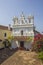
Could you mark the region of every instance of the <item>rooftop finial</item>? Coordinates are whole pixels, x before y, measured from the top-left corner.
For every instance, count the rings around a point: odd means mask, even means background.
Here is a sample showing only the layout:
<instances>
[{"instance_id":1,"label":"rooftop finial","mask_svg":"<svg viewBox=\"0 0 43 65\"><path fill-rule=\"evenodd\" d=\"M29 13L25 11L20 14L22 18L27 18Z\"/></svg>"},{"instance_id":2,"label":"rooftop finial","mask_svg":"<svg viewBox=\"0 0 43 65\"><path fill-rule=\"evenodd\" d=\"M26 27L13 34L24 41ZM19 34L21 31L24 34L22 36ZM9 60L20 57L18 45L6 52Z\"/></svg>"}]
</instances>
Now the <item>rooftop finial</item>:
<instances>
[{"instance_id":1,"label":"rooftop finial","mask_svg":"<svg viewBox=\"0 0 43 65\"><path fill-rule=\"evenodd\" d=\"M23 10L21 16L22 17L24 17Z\"/></svg>"}]
</instances>

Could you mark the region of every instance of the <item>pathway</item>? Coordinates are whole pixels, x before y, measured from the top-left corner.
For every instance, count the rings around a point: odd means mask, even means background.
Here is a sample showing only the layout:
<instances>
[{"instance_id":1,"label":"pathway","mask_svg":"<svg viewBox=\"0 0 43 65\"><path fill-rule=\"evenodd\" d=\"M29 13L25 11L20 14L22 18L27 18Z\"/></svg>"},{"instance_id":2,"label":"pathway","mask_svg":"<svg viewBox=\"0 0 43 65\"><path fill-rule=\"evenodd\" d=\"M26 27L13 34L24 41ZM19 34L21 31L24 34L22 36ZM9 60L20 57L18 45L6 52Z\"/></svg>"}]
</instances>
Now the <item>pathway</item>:
<instances>
[{"instance_id":1,"label":"pathway","mask_svg":"<svg viewBox=\"0 0 43 65\"><path fill-rule=\"evenodd\" d=\"M37 57L37 54L34 52L27 51L19 50L15 53L9 58L0 65L41 65L41 63Z\"/></svg>"}]
</instances>

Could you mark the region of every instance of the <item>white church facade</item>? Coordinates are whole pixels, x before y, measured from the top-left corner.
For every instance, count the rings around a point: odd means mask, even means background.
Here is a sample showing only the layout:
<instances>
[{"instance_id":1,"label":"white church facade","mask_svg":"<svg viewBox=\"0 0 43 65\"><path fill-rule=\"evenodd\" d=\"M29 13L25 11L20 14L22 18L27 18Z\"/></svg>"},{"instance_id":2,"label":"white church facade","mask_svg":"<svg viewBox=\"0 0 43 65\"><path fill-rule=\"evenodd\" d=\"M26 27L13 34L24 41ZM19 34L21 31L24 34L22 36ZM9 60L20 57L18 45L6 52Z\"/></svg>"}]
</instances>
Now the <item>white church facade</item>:
<instances>
[{"instance_id":1,"label":"white church facade","mask_svg":"<svg viewBox=\"0 0 43 65\"><path fill-rule=\"evenodd\" d=\"M18 18L19 17L14 17L13 20L12 32L12 36L14 36L14 39L12 44L12 48L16 48L17 47L23 49L23 48L30 49L34 40L34 16L31 16L25 17L23 13L22 13L20 17Z\"/></svg>"}]
</instances>

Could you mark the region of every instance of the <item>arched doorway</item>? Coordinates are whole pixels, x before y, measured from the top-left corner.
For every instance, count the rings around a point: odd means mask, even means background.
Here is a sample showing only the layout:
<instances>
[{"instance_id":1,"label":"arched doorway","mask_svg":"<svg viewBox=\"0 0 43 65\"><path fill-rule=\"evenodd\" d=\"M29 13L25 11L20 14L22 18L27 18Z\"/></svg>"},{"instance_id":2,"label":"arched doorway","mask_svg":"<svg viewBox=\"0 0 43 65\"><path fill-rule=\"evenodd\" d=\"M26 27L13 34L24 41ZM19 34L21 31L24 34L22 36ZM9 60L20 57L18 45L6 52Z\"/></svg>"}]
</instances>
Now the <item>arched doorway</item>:
<instances>
[{"instance_id":1,"label":"arched doorway","mask_svg":"<svg viewBox=\"0 0 43 65\"><path fill-rule=\"evenodd\" d=\"M20 41L20 49L24 49L24 41Z\"/></svg>"}]
</instances>

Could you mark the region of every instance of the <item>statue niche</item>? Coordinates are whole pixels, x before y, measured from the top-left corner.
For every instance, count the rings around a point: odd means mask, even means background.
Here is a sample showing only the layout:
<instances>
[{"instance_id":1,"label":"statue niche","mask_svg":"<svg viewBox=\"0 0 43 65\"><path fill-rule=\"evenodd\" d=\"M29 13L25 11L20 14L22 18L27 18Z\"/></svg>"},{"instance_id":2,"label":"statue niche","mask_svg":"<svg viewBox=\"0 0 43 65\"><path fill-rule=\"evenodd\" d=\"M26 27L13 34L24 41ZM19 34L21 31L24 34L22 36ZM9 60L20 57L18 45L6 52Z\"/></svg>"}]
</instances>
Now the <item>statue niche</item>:
<instances>
[{"instance_id":1,"label":"statue niche","mask_svg":"<svg viewBox=\"0 0 43 65\"><path fill-rule=\"evenodd\" d=\"M14 24L18 24L18 18L16 17L13 18Z\"/></svg>"}]
</instances>

